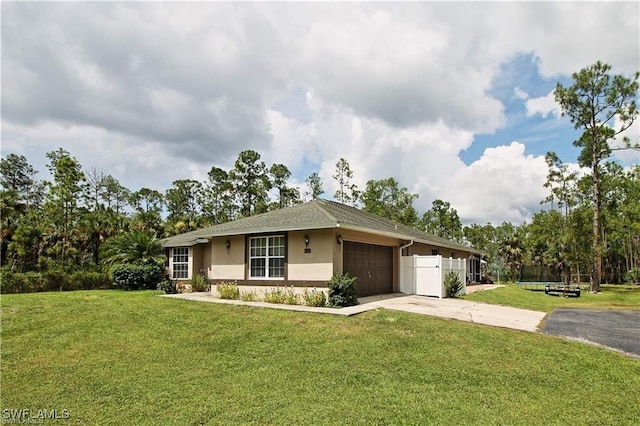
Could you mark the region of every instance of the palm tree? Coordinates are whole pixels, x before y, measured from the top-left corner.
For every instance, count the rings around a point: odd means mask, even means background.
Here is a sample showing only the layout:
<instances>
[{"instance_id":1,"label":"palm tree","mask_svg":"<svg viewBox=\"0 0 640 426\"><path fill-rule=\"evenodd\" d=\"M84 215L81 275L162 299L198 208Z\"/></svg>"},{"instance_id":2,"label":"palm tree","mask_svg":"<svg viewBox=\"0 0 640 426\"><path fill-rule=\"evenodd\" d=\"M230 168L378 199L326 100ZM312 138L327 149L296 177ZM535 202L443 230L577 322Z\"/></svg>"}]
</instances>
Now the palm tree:
<instances>
[{"instance_id":1,"label":"palm tree","mask_svg":"<svg viewBox=\"0 0 640 426\"><path fill-rule=\"evenodd\" d=\"M141 265L150 264L158 264L162 265L164 262L164 256L163 249L153 233L137 230L132 230L131 232L118 235L107 240L103 247L101 255L103 264L107 268L117 264L137 264Z\"/></svg>"},{"instance_id":2,"label":"palm tree","mask_svg":"<svg viewBox=\"0 0 640 426\"><path fill-rule=\"evenodd\" d=\"M509 281L514 282L516 278L521 265L522 265L524 257L524 250L522 242L517 236L511 236L503 239L500 246L498 249L498 253L504 260L509 272Z\"/></svg>"}]
</instances>

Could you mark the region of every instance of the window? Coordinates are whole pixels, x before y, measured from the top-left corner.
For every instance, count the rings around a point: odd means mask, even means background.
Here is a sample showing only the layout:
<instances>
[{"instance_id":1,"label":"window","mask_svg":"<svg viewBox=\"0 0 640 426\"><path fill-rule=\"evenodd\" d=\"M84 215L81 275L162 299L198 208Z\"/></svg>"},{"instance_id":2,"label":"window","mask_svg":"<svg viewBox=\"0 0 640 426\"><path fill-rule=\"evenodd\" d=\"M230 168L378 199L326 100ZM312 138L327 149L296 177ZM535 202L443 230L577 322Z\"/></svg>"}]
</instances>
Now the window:
<instances>
[{"instance_id":1,"label":"window","mask_svg":"<svg viewBox=\"0 0 640 426\"><path fill-rule=\"evenodd\" d=\"M182 247L173 249L172 268L172 279L188 279L189 275L189 247Z\"/></svg>"},{"instance_id":2,"label":"window","mask_svg":"<svg viewBox=\"0 0 640 426\"><path fill-rule=\"evenodd\" d=\"M254 237L250 239L250 278L284 278L285 248L285 240L284 236L269 236L267 237Z\"/></svg>"}]
</instances>

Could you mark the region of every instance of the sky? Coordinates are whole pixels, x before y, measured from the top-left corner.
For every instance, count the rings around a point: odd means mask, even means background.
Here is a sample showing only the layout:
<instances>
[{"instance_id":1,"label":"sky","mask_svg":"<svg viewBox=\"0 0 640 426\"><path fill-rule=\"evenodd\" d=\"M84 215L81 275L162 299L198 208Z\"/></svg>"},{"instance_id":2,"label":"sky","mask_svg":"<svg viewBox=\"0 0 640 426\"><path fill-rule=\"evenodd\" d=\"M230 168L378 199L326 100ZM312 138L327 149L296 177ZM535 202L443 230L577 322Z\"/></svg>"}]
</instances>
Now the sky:
<instances>
[{"instance_id":1,"label":"sky","mask_svg":"<svg viewBox=\"0 0 640 426\"><path fill-rule=\"evenodd\" d=\"M419 197L414 204L420 213L428 210L436 197L450 203L464 223L521 223L545 206L539 203L547 196L545 152L555 151L566 164L576 163L579 150L571 145L579 134L553 101L555 84L571 85L571 74L600 60L613 66L613 72L629 77L640 68L640 2L360 2L356 3L80 2L1 2L2 155L21 154L39 171L39 179L48 179L46 153L63 147L86 168L103 169L132 191L145 187L165 191L176 179L204 180L213 165L230 171L241 150L257 150L266 164L283 163L292 171L292 183L304 187L304 179L316 171L324 181L325 198L331 199L337 187L332 176L339 158L346 158L353 172L353 182L363 190L368 180L392 177ZM626 167L640 163L640 151L620 151L613 159ZM638 143L640 125L636 124L625 133Z\"/></svg>"}]
</instances>

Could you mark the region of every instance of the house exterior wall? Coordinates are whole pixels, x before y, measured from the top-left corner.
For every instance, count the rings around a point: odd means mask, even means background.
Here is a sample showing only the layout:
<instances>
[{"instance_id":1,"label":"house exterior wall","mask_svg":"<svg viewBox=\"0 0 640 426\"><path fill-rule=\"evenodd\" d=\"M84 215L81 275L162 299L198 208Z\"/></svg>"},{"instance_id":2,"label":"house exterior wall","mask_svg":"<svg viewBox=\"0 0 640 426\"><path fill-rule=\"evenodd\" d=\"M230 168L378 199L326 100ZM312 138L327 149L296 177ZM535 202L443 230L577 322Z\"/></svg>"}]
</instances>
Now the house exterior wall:
<instances>
[{"instance_id":1,"label":"house exterior wall","mask_svg":"<svg viewBox=\"0 0 640 426\"><path fill-rule=\"evenodd\" d=\"M209 245L210 249L210 255L207 267L209 279L214 280L228 281L245 280L245 271L246 267L245 260L245 236L233 236L231 237L225 237L213 238ZM230 246L227 250L226 243L228 239Z\"/></svg>"},{"instance_id":2,"label":"house exterior wall","mask_svg":"<svg viewBox=\"0 0 640 426\"><path fill-rule=\"evenodd\" d=\"M333 230L316 230L312 231L293 231L288 233L287 279L297 281L328 281L331 277L333 273L333 250L337 243L335 242ZM306 234L309 238L309 242L308 247L305 243L304 238Z\"/></svg>"}]
</instances>

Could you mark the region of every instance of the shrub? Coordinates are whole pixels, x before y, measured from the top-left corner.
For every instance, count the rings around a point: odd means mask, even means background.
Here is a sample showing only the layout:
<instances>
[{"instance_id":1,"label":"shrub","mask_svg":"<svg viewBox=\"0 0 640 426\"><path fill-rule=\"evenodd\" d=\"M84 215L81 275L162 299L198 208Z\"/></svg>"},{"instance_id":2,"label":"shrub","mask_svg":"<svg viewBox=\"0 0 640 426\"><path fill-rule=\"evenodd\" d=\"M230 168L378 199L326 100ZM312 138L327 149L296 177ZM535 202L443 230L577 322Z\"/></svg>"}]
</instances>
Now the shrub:
<instances>
[{"instance_id":1,"label":"shrub","mask_svg":"<svg viewBox=\"0 0 640 426\"><path fill-rule=\"evenodd\" d=\"M265 291L264 297L264 301L268 303L280 304L284 304L287 298L287 297L284 291L279 288L276 289L271 291L268 291L270 290Z\"/></svg>"},{"instance_id":2,"label":"shrub","mask_svg":"<svg viewBox=\"0 0 640 426\"><path fill-rule=\"evenodd\" d=\"M329 290L328 293L328 306L341 307L353 306L358 304L357 298L356 285L357 277L350 277L348 273L342 274L335 273L328 283Z\"/></svg>"},{"instance_id":3,"label":"shrub","mask_svg":"<svg viewBox=\"0 0 640 426\"><path fill-rule=\"evenodd\" d=\"M135 264L122 264L116 265L111 268L111 276L116 286L126 290L157 289L157 284L166 279L165 269L162 265L155 263L141 265Z\"/></svg>"},{"instance_id":4,"label":"shrub","mask_svg":"<svg viewBox=\"0 0 640 426\"><path fill-rule=\"evenodd\" d=\"M67 290L71 290L70 286L66 278L65 272L59 269L51 269L53 270L48 270L42 273L42 277L44 289L38 291L52 291Z\"/></svg>"},{"instance_id":5,"label":"shrub","mask_svg":"<svg viewBox=\"0 0 640 426\"><path fill-rule=\"evenodd\" d=\"M287 304L292 305L296 305L300 303L300 295L295 292L293 286L289 287L291 288L285 288L283 292L284 294L284 303Z\"/></svg>"},{"instance_id":6,"label":"shrub","mask_svg":"<svg viewBox=\"0 0 640 426\"><path fill-rule=\"evenodd\" d=\"M444 283L447 296L454 298L460 294L464 288L464 286L457 272L451 271L446 274Z\"/></svg>"},{"instance_id":7,"label":"shrub","mask_svg":"<svg viewBox=\"0 0 640 426\"><path fill-rule=\"evenodd\" d=\"M4 294L17 293L26 293L52 291L66 291L79 290L106 289L112 287L112 281L107 274L96 272L77 271L71 274L66 273L60 270L51 270L40 273L31 271L24 273L16 273L6 269L2 269L0 279L0 292Z\"/></svg>"},{"instance_id":8,"label":"shrub","mask_svg":"<svg viewBox=\"0 0 640 426\"><path fill-rule=\"evenodd\" d=\"M25 289L28 285L25 274L19 273L15 273L8 269L3 268L1 271L0 280L0 293L4 294L21 293L26 292Z\"/></svg>"},{"instance_id":9,"label":"shrub","mask_svg":"<svg viewBox=\"0 0 640 426\"><path fill-rule=\"evenodd\" d=\"M209 289L209 282L207 278L207 277L202 274L196 274L190 281L191 291L194 292L201 292L208 291Z\"/></svg>"},{"instance_id":10,"label":"shrub","mask_svg":"<svg viewBox=\"0 0 640 426\"><path fill-rule=\"evenodd\" d=\"M303 295L304 304L307 306L318 307L323 307L327 305L327 300L325 292L316 290L315 288L310 291L305 288Z\"/></svg>"},{"instance_id":11,"label":"shrub","mask_svg":"<svg viewBox=\"0 0 640 426\"><path fill-rule=\"evenodd\" d=\"M236 300L240 298L240 295L238 287L236 283L221 283L217 284L216 288L219 294L221 299Z\"/></svg>"},{"instance_id":12,"label":"shrub","mask_svg":"<svg viewBox=\"0 0 640 426\"><path fill-rule=\"evenodd\" d=\"M640 284L640 268L633 268L626 272L625 277L624 276L625 280L628 284Z\"/></svg>"},{"instance_id":13,"label":"shrub","mask_svg":"<svg viewBox=\"0 0 640 426\"><path fill-rule=\"evenodd\" d=\"M157 289L163 291L167 294L177 294L178 292L177 282L173 280L166 279L158 284Z\"/></svg>"},{"instance_id":14,"label":"shrub","mask_svg":"<svg viewBox=\"0 0 640 426\"><path fill-rule=\"evenodd\" d=\"M113 282L107 273L78 271L76 271L69 278L70 284L69 286L71 290L81 290L104 289L108 289L113 287Z\"/></svg>"},{"instance_id":15,"label":"shrub","mask_svg":"<svg viewBox=\"0 0 640 426\"><path fill-rule=\"evenodd\" d=\"M260 297L258 295L255 291L246 291L248 292L244 292L240 293L240 299L243 301L259 301Z\"/></svg>"}]
</instances>

